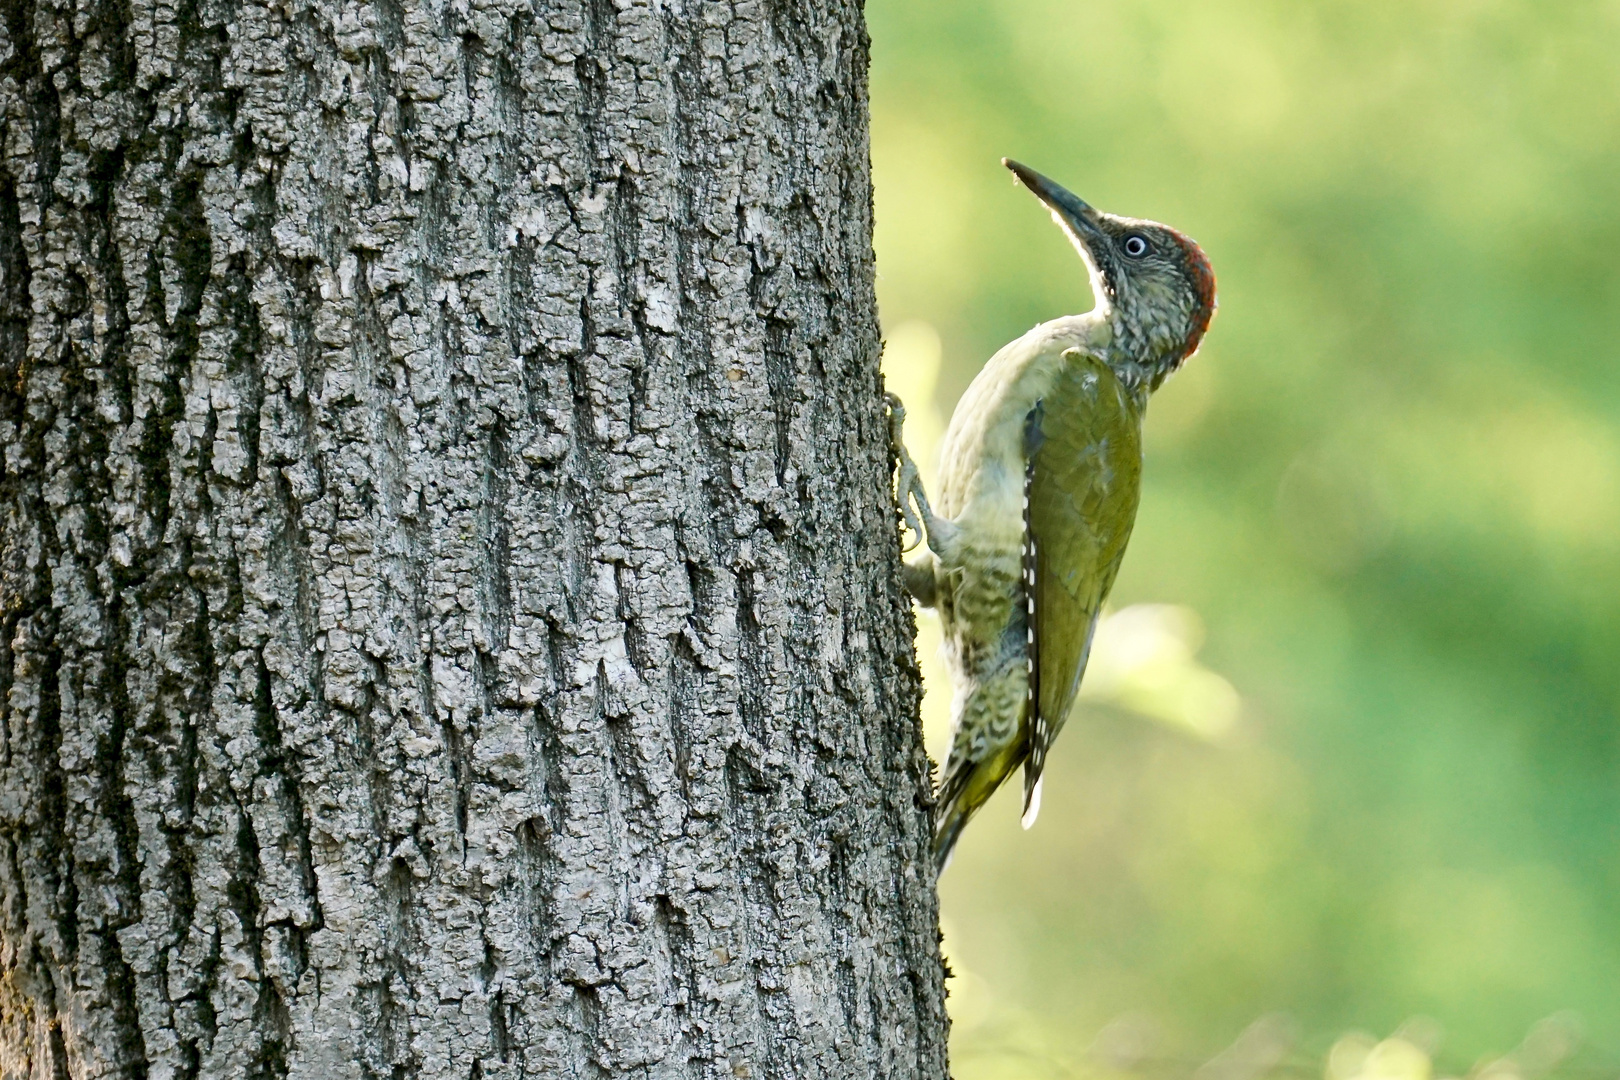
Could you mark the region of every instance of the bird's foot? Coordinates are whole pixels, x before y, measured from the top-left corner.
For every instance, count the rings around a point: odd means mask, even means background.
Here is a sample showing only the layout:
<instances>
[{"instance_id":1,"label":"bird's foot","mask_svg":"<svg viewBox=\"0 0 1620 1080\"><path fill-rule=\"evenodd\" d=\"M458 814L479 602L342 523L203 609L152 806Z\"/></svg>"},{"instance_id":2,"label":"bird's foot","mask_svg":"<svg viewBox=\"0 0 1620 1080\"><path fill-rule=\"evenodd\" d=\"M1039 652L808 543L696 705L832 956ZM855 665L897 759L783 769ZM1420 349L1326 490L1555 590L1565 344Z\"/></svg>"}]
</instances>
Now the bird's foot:
<instances>
[{"instance_id":1,"label":"bird's foot","mask_svg":"<svg viewBox=\"0 0 1620 1080\"><path fill-rule=\"evenodd\" d=\"M909 553L927 536L913 501L925 516L930 516L918 469L906 448L903 438L905 410L901 400L894 393L885 393L888 415L890 449L898 464L896 495L901 515L906 525L917 538L902 548Z\"/></svg>"},{"instance_id":2,"label":"bird's foot","mask_svg":"<svg viewBox=\"0 0 1620 1080\"><path fill-rule=\"evenodd\" d=\"M956 534L956 524L947 518L936 517L932 510L917 467L906 448L902 436L905 413L901 400L891 392L884 395L889 409L889 428L891 448L899 465L896 489L897 499L904 522L934 554L943 557L945 548L950 546ZM913 541L904 551L914 550L919 541Z\"/></svg>"}]
</instances>

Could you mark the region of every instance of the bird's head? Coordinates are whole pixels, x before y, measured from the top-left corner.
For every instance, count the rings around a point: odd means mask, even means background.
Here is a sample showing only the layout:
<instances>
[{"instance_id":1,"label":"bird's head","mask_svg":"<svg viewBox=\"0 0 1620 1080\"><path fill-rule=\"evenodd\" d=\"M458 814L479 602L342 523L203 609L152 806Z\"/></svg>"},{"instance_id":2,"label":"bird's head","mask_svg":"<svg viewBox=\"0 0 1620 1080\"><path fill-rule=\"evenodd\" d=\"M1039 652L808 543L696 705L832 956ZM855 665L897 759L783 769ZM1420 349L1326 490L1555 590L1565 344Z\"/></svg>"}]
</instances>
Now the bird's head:
<instances>
[{"instance_id":1,"label":"bird's head","mask_svg":"<svg viewBox=\"0 0 1620 1080\"><path fill-rule=\"evenodd\" d=\"M1114 334L1109 349L1117 360L1136 366L1149 389L1155 389L1197 349L1216 308L1215 279L1209 261L1194 240L1160 223L1122 217L1098 211L1060 185L1018 162L1003 158L1003 163L1048 207L1088 265L1093 291Z\"/></svg>"}]
</instances>

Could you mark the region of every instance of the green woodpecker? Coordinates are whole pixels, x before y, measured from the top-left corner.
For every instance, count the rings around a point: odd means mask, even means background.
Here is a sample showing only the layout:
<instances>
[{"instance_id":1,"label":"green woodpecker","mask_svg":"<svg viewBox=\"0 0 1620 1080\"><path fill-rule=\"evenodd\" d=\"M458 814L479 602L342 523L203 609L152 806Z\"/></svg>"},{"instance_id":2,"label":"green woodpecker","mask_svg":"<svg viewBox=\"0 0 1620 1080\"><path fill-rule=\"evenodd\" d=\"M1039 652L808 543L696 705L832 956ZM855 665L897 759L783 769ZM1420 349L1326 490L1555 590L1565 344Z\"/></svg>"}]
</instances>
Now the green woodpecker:
<instances>
[{"instance_id":1,"label":"green woodpecker","mask_svg":"<svg viewBox=\"0 0 1620 1080\"><path fill-rule=\"evenodd\" d=\"M1087 264L1096 305L1090 313L1047 321L1001 349L976 377L956 408L943 442L937 503L931 507L899 435L904 410L891 398L893 432L900 464L899 493L905 519L926 538L927 550L904 568L907 587L921 604L939 609L955 692L951 748L936 801L934 856L942 870L965 824L1016 767L1024 768L1024 828L1034 824L1046 755L1074 703L1101 608L1115 579L1137 512L1142 464L1141 425L1147 397L1196 350L1215 310L1215 282L1209 261L1195 242L1165 225L1102 213L1054 182L1017 162L1002 162L1047 207Z\"/></svg>"}]
</instances>

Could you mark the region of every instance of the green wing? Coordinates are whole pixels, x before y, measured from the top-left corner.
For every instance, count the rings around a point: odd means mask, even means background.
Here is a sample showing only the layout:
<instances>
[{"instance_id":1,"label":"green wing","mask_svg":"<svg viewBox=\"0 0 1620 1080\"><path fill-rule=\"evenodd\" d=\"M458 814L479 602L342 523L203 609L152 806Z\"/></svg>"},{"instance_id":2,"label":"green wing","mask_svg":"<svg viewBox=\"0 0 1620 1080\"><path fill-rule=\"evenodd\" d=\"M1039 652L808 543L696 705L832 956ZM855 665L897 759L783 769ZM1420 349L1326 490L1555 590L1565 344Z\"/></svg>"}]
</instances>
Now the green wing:
<instances>
[{"instance_id":1,"label":"green wing","mask_svg":"<svg viewBox=\"0 0 1620 1080\"><path fill-rule=\"evenodd\" d=\"M1058 380L1030 414L1026 427L1026 531L1025 572L1030 625L1031 717L1025 773L1025 810L1027 816L1048 752L1073 705L1087 661L1098 614L1117 574L1138 508L1142 460L1140 408L1103 361L1071 349Z\"/></svg>"}]
</instances>

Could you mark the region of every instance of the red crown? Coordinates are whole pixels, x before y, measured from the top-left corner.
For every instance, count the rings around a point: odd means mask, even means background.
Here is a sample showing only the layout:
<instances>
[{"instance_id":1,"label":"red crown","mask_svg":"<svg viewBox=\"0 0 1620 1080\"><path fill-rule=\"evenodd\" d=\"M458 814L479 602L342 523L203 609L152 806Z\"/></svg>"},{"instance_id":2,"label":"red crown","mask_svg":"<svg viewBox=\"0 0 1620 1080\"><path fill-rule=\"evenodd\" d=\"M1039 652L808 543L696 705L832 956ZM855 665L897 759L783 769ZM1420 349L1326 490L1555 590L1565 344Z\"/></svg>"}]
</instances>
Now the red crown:
<instances>
[{"instance_id":1,"label":"red crown","mask_svg":"<svg viewBox=\"0 0 1620 1080\"><path fill-rule=\"evenodd\" d=\"M1182 249L1185 268L1197 291L1198 305L1182 355L1189 358L1196 350L1210 323L1216 308L1216 281L1210 261L1196 242L1177 231L1175 236Z\"/></svg>"}]
</instances>

